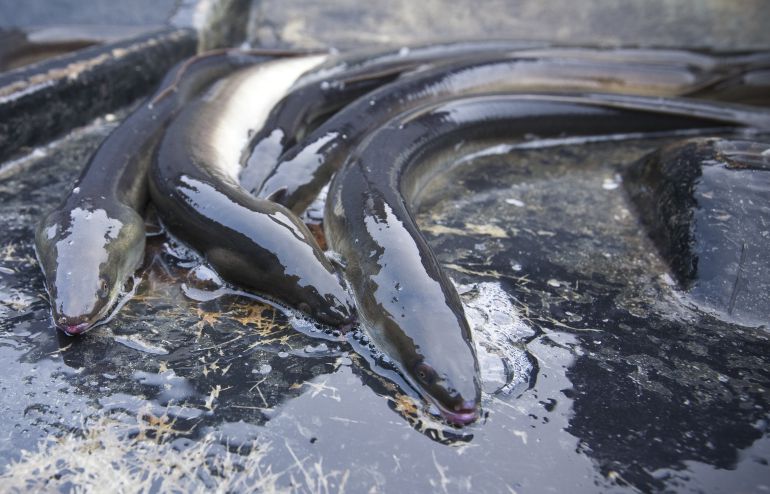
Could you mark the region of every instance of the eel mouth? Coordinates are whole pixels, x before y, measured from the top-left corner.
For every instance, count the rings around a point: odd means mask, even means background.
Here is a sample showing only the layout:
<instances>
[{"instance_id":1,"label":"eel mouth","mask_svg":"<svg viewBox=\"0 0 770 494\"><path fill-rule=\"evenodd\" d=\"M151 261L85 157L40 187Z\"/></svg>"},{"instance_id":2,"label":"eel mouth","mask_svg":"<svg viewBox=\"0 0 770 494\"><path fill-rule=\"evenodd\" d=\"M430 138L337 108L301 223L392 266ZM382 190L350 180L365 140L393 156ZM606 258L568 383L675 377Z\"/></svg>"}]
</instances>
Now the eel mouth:
<instances>
[{"instance_id":1,"label":"eel mouth","mask_svg":"<svg viewBox=\"0 0 770 494\"><path fill-rule=\"evenodd\" d=\"M57 312L52 308L51 316L54 322L54 326L68 336L73 336L80 335L96 327L110 322L124 305L128 302L134 294L139 284L136 276L132 276L125 283L122 291L112 298L110 303L106 305L96 315L84 316L57 316Z\"/></svg>"},{"instance_id":2,"label":"eel mouth","mask_svg":"<svg viewBox=\"0 0 770 494\"><path fill-rule=\"evenodd\" d=\"M468 425L476 421L480 416L480 412L477 403L473 400L466 400L452 409L448 409L444 406L436 403L441 415L448 424L460 427Z\"/></svg>"},{"instance_id":3,"label":"eel mouth","mask_svg":"<svg viewBox=\"0 0 770 494\"><path fill-rule=\"evenodd\" d=\"M57 326L59 329L69 336L79 335L85 332L91 328L92 324L88 322L81 322L83 323L71 324L66 324L62 326Z\"/></svg>"}]
</instances>

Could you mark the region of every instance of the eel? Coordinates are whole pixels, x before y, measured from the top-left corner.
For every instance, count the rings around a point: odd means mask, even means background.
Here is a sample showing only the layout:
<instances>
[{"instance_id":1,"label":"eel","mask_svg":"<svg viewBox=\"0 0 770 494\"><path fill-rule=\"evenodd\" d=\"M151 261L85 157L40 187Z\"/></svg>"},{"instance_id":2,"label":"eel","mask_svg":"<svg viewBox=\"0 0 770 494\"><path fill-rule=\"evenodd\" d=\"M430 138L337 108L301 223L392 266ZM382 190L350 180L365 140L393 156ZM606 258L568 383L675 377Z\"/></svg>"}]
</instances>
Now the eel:
<instances>
[{"instance_id":1,"label":"eel","mask_svg":"<svg viewBox=\"0 0 770 494\"><path fill-rule=\"evenodd\" d=\"M330 248L341 256L345 276L353 292L362 326L379 349L390 358L396 370L417 393L435 404L446 421L460 426L478 419L480 396L479 370L470 331L459 296L415 222L411 209L412 202L429 179L446 168L448 162L428 159L432 153L455 146L458 142L479 139L523 139L532 134L543 137L569 135L604 134L711 127L724 124L725 119L663 113L657 98L636 98L647 101L648 111L615 108L589 97L495 94L460 98L439 103L398 116L367 135L332 180L324 213L325 234ZM770 113L765 113L765 119L754 122L770 129Z\"/></svg>"},{"instance_id":2,"label":"eel","mask_svg":"<svg viewBox=\"0 0 770 494\"><path fill-rule=\"evenodd\" d=\"M355 313L350 297L332 265L318 246L309 230L297 217L284 207L250 195L238 185L237 177L240 170L240 156L251 132L262 124L270 109L299 75L321 62L325 54L272 61L241 70L217 82L199 98L188 104L169 126L159 146L149 174L150 193L162 222L170 233L200 253L208 264L227 282L277 299L325 324L342 327L351 322Z\"/></svg>"},{"instance_id":3,"label":"eel","mask_svg":"<svg viewBox=\"0 0 770 494\"><path fill-rule=\"evenodd\" d=\"M745 69L746 70L724 79L716 83L703 92L704 96L718 100L738 102L746 104L765 106L770 105L770 67Z\"/></svg>"},{"instance_id":4,"label":"eel","mask_svg":"<svg viewBox=\"0 0 770 494\"><path fill-rule=\"evenodd\" d=\"M310 134L300 143L284 153L268 178L255 189L258 196L272 198L296 212L302 211L311 201L367 130L396 114L435 100L462 94L474 94L493 91L531 91L544 90L562 92L570 90L632 93L661 96L686 94L712 83L710 76L679 67L659 66L648 64L609 63L595 61L504 58L460 62L448 67L440 67L394 81L358 99L336 114Z\"/></svg>"},{"instance_id":5,"label":"eel","mask_svg":"<svg viewBox=\"0 0 770 494\"><path fill-rule=\"evenodd\" d=\"M673 66L690 67L705 71L711 71L720 67L740 65L747 63L744 57L737 58L729 56L722 56L711 53L688 50L644 48L600 48L580 46L548 46L546 47L531 47L516 51L514 55L541 58L579 60L601 62L629 63L658 65L665 64Z\"/></svg>"},{"instance_id":6,"label":"eel","mask_svg":"<svg viewBox=\"0 0 770 494\"><path fill-rule=\"evenodd\" d=\"M278 55L284 52L267 51L246 53L228 51L200 55L180 63L167 74L155 93L135 110L103 141L62 203L40 220L35 233L35 250L45 281L55 326L69 335L81 333L109 319L129 296L123 288L142 263L145 243L145 232L142 214L148 199L146 177L151 154L167 123L185 103L216 79L244 65L256 63L265 59L261 54Z\"/></svg>"},{"instance_id":7,"label":"eel","mask_svg":"<svg viewBox=\"0 0 770 494\"><path fill-rule=\"evenodd\" d=\"M298 79L295 89L276 105L261 130L256 133L249 145L251 152L240 177L242 186L257 193L265 179L266 163L274 163L282 153L302 139L307 131L357 97L406 74L463 60L484 59L493 55L540 60L558 64L562 61L607 64L615 64L608 74L617 81L615 72L628 64L641 71L645 65L650 74L659 71L658 77L669 79L671 87L660 94L682 95L684 89L699 97L750 104L763 102L759 97L770 93L770 85L749 76L753 82L746 83L745 72L767 68L770 55L766 52L752 52L745 54L713 54L671 49L604 49L573 47L560 47L501 40L456 42L416 47L405 47L378 52L364 51L333 58ZM678 83L681 90L673 93Z\"/></svg>"},{"instance_id":8,"label":"eel","mask_svg":"<svg viewBox=\"0 0 770 494\"><path fill-rule=\"evenodd\" d=\"M549 47L532 47L513 52L511 55L552 59L563 59L605 62L664 65L686 67L722 75L735 75L747 70L766 68L770 65L770 50L762 50L743 52L730 52L667 49L643 48L604 48L569 46L553 46Z\"/></svg>"},{"instance_id":9,"label":"eel","mask_svg":"<svg viewBox=\"0 0 770 494\"><path fill-rule=\"evenodd\" d=\"M699 88L695 88L688 96L745 104L767 106L770 102L770 50L751 51L742 53L697 51L666 49L615 48L611 49L602 49L579 47L546 47L525 49L511 53L512 55L550 59L561 59L656 65L666 65L672 67L690 68L701 73L709 73L713 75L712 83L705 83Z\"/></svg>"},{"instance_id":10,"label":"eel","mask_svg":"<svg viewBox=\"0 0 770 494\"><path fill-rule=\"evenodd\" d=\"M99 42L95 39L88 39L88 37L43 41L30 40L28 33L15 28L5 30L0 27L0 72L4 72L56 56L91 46Z\"/></svg>"},{"instance_id":11,"label":"eel","mask_svg":"<svg viewBox=\"0 0 770 494\"><path fill-rule=\"evenodd\" d=\"M643 49L604 49L549 47L542 44L500 40L455 42L415 47L404 47L377 52L365 51L335 57L299 78L293 90L275 106L262 129L255 134L250 145L251 153L239 178L243 187L253 191L264 181L265 163L274 163L283 151L294 145L304 137L306 131L356 98L403 75L465 60L482 60L494 55L515 58L535 59L557 63L561 61L608 64L644 66L650 73L661 72L658 77L669 79L672 86L677 83L694 91L701 90L703 96L744 103L745 92L733 90L713 93L708 90L710 83L717 83L728 77L737 78L746 68L767 65L761 52L738 56L720 56L681 50Z\"/></svg>"},{"instance_id":12,"label":"eel","mask_svg":"<svg viewBox=\"0 0 770 494\"><path fill-rule=\"evenodd\" d=\"M249 156L239 178L241 185L249 191L264 180L271 167L264 164L273 165L284 150L293 145L309 130L330 115L355 99L408 72L461 59L499 54L540 45L518 41L498 40L448 42L408 48L404 47L381 50L363 50L331 57L315 68L299 77L288 94L276 104L263 125L252 137L249 144Z\"/></svg>"}]
</instances>

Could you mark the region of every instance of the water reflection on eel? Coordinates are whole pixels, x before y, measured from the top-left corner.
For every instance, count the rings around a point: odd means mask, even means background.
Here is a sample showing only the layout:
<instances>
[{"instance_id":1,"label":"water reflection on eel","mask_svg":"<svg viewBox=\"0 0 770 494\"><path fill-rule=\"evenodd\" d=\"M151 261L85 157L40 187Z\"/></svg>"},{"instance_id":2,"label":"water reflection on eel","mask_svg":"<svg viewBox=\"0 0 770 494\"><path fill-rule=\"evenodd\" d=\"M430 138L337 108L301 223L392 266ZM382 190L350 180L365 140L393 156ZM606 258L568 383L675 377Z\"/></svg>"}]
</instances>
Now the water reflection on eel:
<instances>
[{"instance_id":1,"label":"water reflection on eel","mask_svg":"<svg viewBox=\"0 0 770 494\"><path fill-rule=\"evenodd\" d=\"M108 319L125 299L124 287L142 262L145 244L144 220L142 216L148 197L146 180L151 154L165 126L184 104L213 81L239 67L259 61L264 58L236 52L221 52L194 57L178 65L168 73L155 94L132 113L105 140L94 154L64 201L39 222L35 235L36 253L43 273L50 301L54 324L67 334L79 334Z\"/></svg>"},{"instance_id":2,"label":"water reflection on eel","mask_svg":"<svg viewBox=\"0 0 770 494\"><path fill-rule=\"evenodd\" d=\"M553 136L641 132L736 125L770 128L768 113L745 106L609 93L665 96L686 94L739 99L745 96L736 83L753 87L752 99L768 84L765 72L739 72L752 63L752 56L721 59L687 52L572 50L516 48L511 42L480 42L392 52L370 60L361 56L324 63L325 56L237 59L227 55L195 58L170 75L151 103L140 108L104 142L64 203L41 223L36 233L37 253L46 278L56 325L70 334L83 332L113 314L126 281L140 264L144 248L143 208L147 200L148 161L158 141L154 164L149 171L149 192L168 231L198 251L226 282L273 297L331 326L349 326L357 312L376 344L416 392L434 403L448 422L462 426L478 419L481 396L478 365L460 298L415 224L411 210L422 187L446 165L422 158L464 139L523 139L526 135ZM325 214L327 241L343 259L345 277L351 285L356 304L306 226L295 216L344 162L332 183ZM322 117L364 94L279 158L278 168L265 181L274 159ZM602 92L577 95L487 94L494 91L521 92L534 90ZM253 196L239 184L239 179L259 190L262 197L280 198L283 205ZM250 136L256 131L257 141L244 171L241 166ZM179 107L215 79L229 73L196 100ZM161 139L162 129L178 113Z\"/></svg>"},{"instance_id":3,"label":"water reflection on eel","mask_svg":"<svg viewBox=\"0 0 770 494\"><path fill-rule=\"evenodd\" d=\"M366 132L399 113L448 97L493 92L525 92L542 91L557 92L582 91L661 96L702 95L738 98L740 93L723 91L714 95L711 86L721 79L718 73L705 72L679 61L682 57L673 57L676 63L668 62L664 52L658 65L643 57L640 63L617 62L600 56L596 51L572 52L576 59L520 58L527 50L510 55L493 54L461 61L408 75L367 94L348 105L283 154L271 175L262 183L255 186L259 196L273 198L296 212L303 211Z\"/></svg>"},{"instance_id":4,"label":"water reflection on eel","mask_svg":"<svg viewBox=\"0 0 770 494\"><path fill-rule=\"evenodd\" d=\"M599 100L606 95L582 96L486 95L450 100L400 116L367 135L332 181L325 212L325 230L330 247L344 258L346 277L353 291L361 321L378 347L394 361L399 371L417 392L435 403L447 421L464 425L477 419L480 396L479 371L470 332L458 294L415 223L410 204L431 176L442 171L446 164L424 159L434 151L451 147L457 142L478 139L522 139L531 133L543 137L656 131L744 124L741 113L725 116L722 108L706 103L679 103L679 115L670 114L657 98L629 98L638 109L621 108ZM770 129L770 114L746 117L754 125Z\"/></svg>"},{"instance_id":5,"label":"water reflection on eel","mask_svg":"<svg viewBox=\"0 0 770 494\"><path fill-rule=\"evenodd\" d=\"M156 160L149 176L152 199L164 224L171 233L198 251L223 279L240 287L274 297L326 324L340 326L350 323L354 313L350 298L333 267L319 247L305 224L283 206L249 195L238 183L242 150L252 132L260 127L272 107L301 74L322 61L323 55L275 60L242 70L216 83L200 98L188 104L168 128L158 149Z\"/></svg>"},{"instance_id":6,"label":"water reflection on eel","mask_svg":"<svg viewBox=\"0 0 770 494\"><path fill-rule=\"evenodd\" d=\"M242 186L250 191L262 183L282 153L302 139L308 130L314 128L335 112L357 98L408 73L451 63L456 63L460 60L486 58L543 46L539 43L505 40L478 40L437 43L421 46L356 51L328 57L326 61L299 77L288 94L276 104L262 127L252 137L248 149L250 155L239 178Z\"/></svg>"}]
</instances>

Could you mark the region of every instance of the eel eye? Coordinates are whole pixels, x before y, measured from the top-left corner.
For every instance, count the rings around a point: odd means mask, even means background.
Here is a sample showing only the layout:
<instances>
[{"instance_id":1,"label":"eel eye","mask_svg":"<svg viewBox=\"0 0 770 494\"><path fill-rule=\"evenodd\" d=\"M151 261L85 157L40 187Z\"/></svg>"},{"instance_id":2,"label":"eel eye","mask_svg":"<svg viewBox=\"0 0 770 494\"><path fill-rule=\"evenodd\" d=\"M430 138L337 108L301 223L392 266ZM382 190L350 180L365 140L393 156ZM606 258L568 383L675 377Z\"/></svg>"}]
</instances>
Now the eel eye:
<instances>
[{"instance_id":1,"label":"eel eye","mask_svg":"<svg viewBox=\"0 0 770 494\"><path fill-rule=\"evenodd\" d=\"M100 298L104 298L108 296L109 292L109 283L107 278L105 277L101 277L99 281L98 289L97 294Z\"/></svg>"},{"instance_id":2,"label":"eel eye","mask_svg":"<svg viewBox=\"0 0 770 494\"><path fill-rule=\"evenodd\" d=\"M419 363L415 368L415 374L418 379L422 384L427 385L431 385L436 379L436 373L434 369L429 365L425 363Z\"/></svg>"}]
</instances>

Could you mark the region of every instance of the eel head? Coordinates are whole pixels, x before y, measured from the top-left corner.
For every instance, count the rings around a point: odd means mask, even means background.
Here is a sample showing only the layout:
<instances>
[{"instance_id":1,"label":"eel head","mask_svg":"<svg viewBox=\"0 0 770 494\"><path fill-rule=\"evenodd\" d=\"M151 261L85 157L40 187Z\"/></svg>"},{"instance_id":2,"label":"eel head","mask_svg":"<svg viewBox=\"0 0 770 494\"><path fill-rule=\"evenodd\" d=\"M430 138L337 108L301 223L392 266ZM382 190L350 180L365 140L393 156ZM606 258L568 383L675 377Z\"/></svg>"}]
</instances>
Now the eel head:
<instances>
[{"instance_id":1,"label":"eel head","mask_svg":"<svg viewBox=\"0 0 770 494\"><path fill-rule=\"evenodd\" d=\"M428 397L437 407L445 420L452 425L463 426L475 421L479 418L480 388L477 378L478 373L476 369L459 379L451 379L447 373L439 373L428 363L423 360L417 362L411 369L411 376L417 383L422 390L424 396Z\"/></svg>"},{"instance_id":2,"label":"eel head","mask_svg":"<svg viewBox=\"0 0 770 494\"><path fill-rule=\"evenodd\" d=\"M144 222L140 215L127 206L114 204L97 206L85 201L73 207L62 207L48 214L38 225L35 236L36 251L50 299L53 320L56 327L70 335L83 333L111 316L124 293L124 287L143 260L145 242Z\"/></svg>"}]
</instances>

